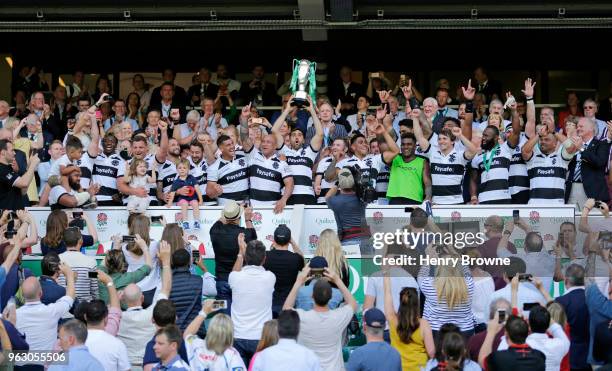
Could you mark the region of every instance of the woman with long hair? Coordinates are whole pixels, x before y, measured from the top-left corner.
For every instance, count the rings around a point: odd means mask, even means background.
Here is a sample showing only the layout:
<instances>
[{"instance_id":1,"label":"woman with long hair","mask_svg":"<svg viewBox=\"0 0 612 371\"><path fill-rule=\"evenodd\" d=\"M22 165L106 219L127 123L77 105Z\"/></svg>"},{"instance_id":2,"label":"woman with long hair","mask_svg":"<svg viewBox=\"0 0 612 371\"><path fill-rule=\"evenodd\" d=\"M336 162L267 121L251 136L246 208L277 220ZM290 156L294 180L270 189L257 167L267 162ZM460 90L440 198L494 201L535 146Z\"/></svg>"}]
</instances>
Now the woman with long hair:
<instances>
[{"instance_id":1,"label":"woman with long hair","mask_svg":"<svg viewBox=\"0 0 612 371\"><path fill-rule=\"evenodd\" d=\"M474 334L475 319L472 310L472 301L474 293L474 281L467 266L453 266L453 264L446 264L433 267L425 264L421 268L418 275L419 286L426 299L422 316L428 320L435 335L442 325L446 323L453 323L461 329L462 334L467 338ZM438 258L438 254L432 245L425 250L429 258ZM443 259L461 257L455 253L449 254L445 252L439 256Z\"/></svg>"},{"instance_id":2,"label":"woman with long hair","mask_svg":"<svg viewBox=\"0 0 612 371\"><path fill-rule=\"evenodd\" d=\"M199 315L188 325L183 334L189 363L192 370L208 370L223 371L242 370L246 369L244 362L237 350L233 347L234 333L233 324L231 318L225 314L219 313L214 316L207 327L207 331L205 340L199 338L196 334L207 316ZM207 315L213 311L212 306L213 300L205 300L202 311Z\"/></svg>"},{"instance_id":3,"label":"woman with long hair","mask_svg":"<svg viewBox=\"0 0 612 371\"><path fill-rule=\"evenodd\" d=\"M127 114L128 118L134 119L142 129L144 121L144 113L141 108L140 98L139 94L135 92L130 92L125 100L127 108Z\"/></svg>"},{"instance_id":4,"label":"woman with long hair","mask_svg":"<svg viewBox=\"0 0 612 371\"><path fill-rule=\"evenodd\" d=\"M166 242L170 245L171 249L171 255L173 255L176 250L180 248L184 248L187 244L183 237L183 229L176 223L168 223L164 228L162 234L161 240Z\"/></svg>"},{"instance_id":5,"label":"woman with long hair","mask_svg":"<svg viewBox=\"0 0 612 371\"><path fill-rule=\"evenodd\" d=\"M251 371L253 367L256 356L257 357L258 353L269 347L277 344L279 340L278 327L278 321L273 319L265 322L262 330L262 334L256 349L256 351L251 359L248 370Z\"/></svg>"},{"instance_id":6,"label":"woman with long hair","mask_svg":"<svg viewBox=\"0 0 612 371\"><path fill-rule=\"evenodd\" d=\"M550 314L551 319L560 325L564 330L564 331L569 340L570 338L570 329L566 314L563 306L559 303L555 301L550 301L546 306L546 308ZM561 362L560 371L570 371L569 352L564 356Z\"/></svg>"},{"instance_id":7,"label":"woman with long hair","mask_svg":"<svg viewBox=\"0 0 612 371\"><path fill-rule=\"evenodd\" d=\"M138 94L140 102L140 108L142 112L147 112L150 102L151 97L151 93L149 90L149 84L146 83L142 74L135 74L132 79L133 92Z\"/></svg>"},{"instance_id":8,"label":"woman with long hair","mask_svg":"<svg viewBox=\"0 0 612 371\"><path fill-rule=\"evenodd\" d=\"M112 85L110 80L108 76L106 75L100 75L97 80L96 83L95 91L92 97L93 97L94 102L98 101L102 94L106 93L110 95L112 95Z\"/></svg>"},{"instance_id":9,"label":"woman with long hair","mask_svg":"<svg viewBox=\"0 0 612 371\"><path fill-rule=\"evenodd\" d=\"M70 214L70 219L73 220L72 213L62 210L53 210L47 217L45 237L42 238L40 246L42 254L45 255L50 252L53 252L59 255L67 250L63 239L63 233L68 227L70 223L68 216ZM82 213L82 218L85 222L88 233L88 235L84 234L82 236L83 242L82 246L85 247L93 246L97 242L98 238L94 224L90 220L86 213Z\"/></svg>"},{"instance_id":10,"label":"woman with long hair","mask_svg":"<svg viewBox=\"0 0 612 371\"><path fill-rule=\"evenodd\" d=\"M349 266L343 252L341 243L336 232L331 229L325 229L321 233L314 256L320 256L325 258L328 264L328 269L336 273L347 287L349 287L349 274L348 270Z\"/></svg>"},{"instance_id":11,"label":"woman with long hair","mask_svg":"<svg viewBox=\"0 0 612 371\"><path fill-rule=\"evenodd\" d=\"M462 335L456 332L451 332L446 334L442 340L439 359L434 358L428 362L425 368L428 371L432 370L439 371L480 371L481 369L477 363L468 359L465 341Z\"/></svg>"},{"instance_id":12,"label":"woman with long hair","mask_svg":"<svg viewBox=\"0 0 612 371\"><path fill-rule=\"evenodd\" d=\"M427 362L428 358L433 358L435 354L435 347L431 328L428 321L420 317L419 313L420 309L420 303L419 294L415 288L409 287L404 288L400 293L400 302L397 314L394 308L391 289L391 282L388 272L384 278L384 305L385 313L389 326L391 344L400 354L402 361L402 371L419 371Z\"/></svg>"}]
</instances>

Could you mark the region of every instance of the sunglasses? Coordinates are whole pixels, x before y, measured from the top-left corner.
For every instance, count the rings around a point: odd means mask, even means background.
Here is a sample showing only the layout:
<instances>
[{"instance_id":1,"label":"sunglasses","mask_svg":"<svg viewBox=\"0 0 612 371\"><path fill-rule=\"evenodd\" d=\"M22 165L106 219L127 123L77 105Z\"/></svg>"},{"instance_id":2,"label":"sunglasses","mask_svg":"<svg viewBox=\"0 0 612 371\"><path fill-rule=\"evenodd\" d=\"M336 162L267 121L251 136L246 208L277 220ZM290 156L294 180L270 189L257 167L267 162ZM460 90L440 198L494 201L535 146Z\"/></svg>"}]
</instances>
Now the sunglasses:
<instances>
[{"instance_id":1,"label":"sunglasses","mask_svg":"<svg viewBox=\"0 0 612 371\"><path fill-rule=\"evenodd\" d=\"M587 109L593 109L596 107L592 106L585 106L582 108Z\"/></svg>"}]
</instances>

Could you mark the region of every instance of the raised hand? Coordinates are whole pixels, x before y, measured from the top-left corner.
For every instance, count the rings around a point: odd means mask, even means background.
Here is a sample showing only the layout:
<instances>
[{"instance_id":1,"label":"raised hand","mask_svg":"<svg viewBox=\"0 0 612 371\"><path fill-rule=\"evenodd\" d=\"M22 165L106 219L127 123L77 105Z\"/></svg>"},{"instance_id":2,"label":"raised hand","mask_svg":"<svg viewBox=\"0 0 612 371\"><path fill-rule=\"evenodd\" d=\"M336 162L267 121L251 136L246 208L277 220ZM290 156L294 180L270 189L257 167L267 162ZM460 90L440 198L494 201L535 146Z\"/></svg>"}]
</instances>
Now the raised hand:
<instances>
[{"instance_id":1,"label":"raised hand","mask_svg":"<svg viewBox=\"0 0 612 371\"><path fill-rule=\"evenodd\" d=\"M534 88L536 84L536 82L533 82L532 84L532 80L531 78L527 78L524 83L524 89L521 90L524 95L529 98L533 97L534 93Z\"/></svg>"},{"instance_id":2,"label":"raised hand","mask_svg":"<svg viewBox=\"0 0 612 371\"><path fill-rule=\"evenodd\" d=\"M392 91L391 90L387 91L383 90L382 91L378 91L378 93L381 103L383 103L387 102L390 96Z\"/></svg>"},{"instance_id":3,"label":"raised hand","mask_svg":"<svg viewBox=\"0 0 612 371\"><path fill-rule=\"evenodd\" d=\"M462 129L459 127L453 127L451 130L451 131L453 135L456 139L460 139L462 136Z\"/></svg>"},{"instance_id":4,"label":"raised hand","mask_svg":"<svg viewBox=\"0 0 612 371\"><path fill-rule=\"evenodd\" d=\"M384 106L377 107L376 114L376 116L377 120L383 120L387 113L387 104L382 105Z\"/></svg>"},{"instance_id":5,"label":"raised hand","mask_svg":"<svg viewBox=\"0 0 612 371\"><path fill-rule=\"evenodd\" d=\"M404 96L407 101L412 97L412 84L411 79L409 79L407 85L401 88L402 92Z\"/></svg>"},{"instance_id":6,"label":"raised hand","mask_svg":"<svg viewBox=\"0 0 612 371\"><path fill-rule=\"evenodd\" d=\"M466 88L462 87L462 93L466 100L473 100L475 95L476 90L471 84L471 79L469 79L468 82L468 84Z\"/></svg>"}]
</instances>

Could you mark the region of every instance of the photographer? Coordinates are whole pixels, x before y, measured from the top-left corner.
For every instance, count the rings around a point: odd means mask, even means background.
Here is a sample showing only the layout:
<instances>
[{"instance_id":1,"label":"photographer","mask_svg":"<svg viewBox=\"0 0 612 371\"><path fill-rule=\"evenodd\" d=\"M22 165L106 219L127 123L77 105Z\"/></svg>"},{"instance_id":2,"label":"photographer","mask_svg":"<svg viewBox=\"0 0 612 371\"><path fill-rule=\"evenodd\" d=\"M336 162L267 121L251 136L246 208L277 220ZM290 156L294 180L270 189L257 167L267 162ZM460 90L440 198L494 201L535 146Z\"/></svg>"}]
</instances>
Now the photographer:
<instances>
[{"instance_id":1,"label":"photographer","mask_svg":"<svg viewBox=\"0 0 612 371\"><path fill-rule=\"evenodd\" d=\"M355 178L359 179L359 174L357 169L351 167L342 169L338 175L338 186L333 186L325 196L327 205L334 213L339 237L343 245L349 245L360 244L360 249L362 254L373 253L372 247L367 245L366 243L370 236L370 231L366 221L365 212L367 204L359 195L363 187L355 182ZM341 193L337 194L339 188Z\"/></svg>"}]
</instances>

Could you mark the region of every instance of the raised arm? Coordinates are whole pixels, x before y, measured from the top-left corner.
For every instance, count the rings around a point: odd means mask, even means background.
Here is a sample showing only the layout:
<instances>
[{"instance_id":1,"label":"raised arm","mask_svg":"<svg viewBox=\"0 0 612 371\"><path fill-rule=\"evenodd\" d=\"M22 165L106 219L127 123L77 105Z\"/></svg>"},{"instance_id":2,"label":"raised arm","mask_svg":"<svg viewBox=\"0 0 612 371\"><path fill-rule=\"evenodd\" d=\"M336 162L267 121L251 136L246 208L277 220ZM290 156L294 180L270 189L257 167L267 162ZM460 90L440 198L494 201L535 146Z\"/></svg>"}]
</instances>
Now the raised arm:
<instances>
[{"instance_id":1,"label":"raised arm","mask_svg":"<svg viewBox=\"0 0 612 371\"><path fill-rule=\"evenodd\" d=\"M421 113L419 109L413 109L411 113L412 118L413 122L413 131L419 145L419 146L423 152L428 152L430 145L429 140L425 137L420 123L419 117Z\"/></svg>"},{"instance_id":2,"label":"raised arm","mask_svg":"<svg viewBox=\"0 0 612 371\"><path fill-rule=\"evenodd\" d=\"M313 119L313 123L315 130L315 135L311 138L310 145L313 150L318 152L321 148L323 143L324 136L324 132L323 127L319 119L315 109L315 106L310 97L311 96L307 96L308 100L310 104L308 107L308 111Z\"/></svg>"},{"instance_id":3,"label":"raised arm","mask_svg":"<svg viewBox=\"0 0 612 371\"><path fill-rule=\"evenodd\" d=\"M526 111L527 121L525 125L525 134L530 138L536 136L536 115L534 99L534 88L537 82L532 82L532 78L527 78L524 83L524 88L522 91L526 98L527 102L527 106Z\"/></svg>"},{"instance_id":4,"label":"raised arm","mask_svg":"<svg viewBox=\"0 0 612 371\"><path fill-rule=\"evenodd\" d=\"M518 145L521 131L520 116L516 108L517 106L515 101L510 107L512 118L511 117L512 123L512 132L507 138L508 143L509 143L511 148L515 148ZM507 97L511 96L511 92L507 92Z\"/></svg>"},{"instance_id":5,"label":"raised arm","mask_svg":"<svg viewBox=\"0 0 612 371\"><path fill-rule=\"evenodd\" d=\"M462 142L465 147L464 155L467 160L471 160L476 154L478 150L476 146L472 142L471 140L464 135L465 131L461 128L456 127L452 128L452 132L455 137ZM470 132L471 135L471 129Z\"/></svg>"},{"instance_id":6,"label":"raised arm","mask_svg":"<svg viewBox=\"0 0 612 371\"><path fill-rule=\"evenodd\" d=\"M354 312L357 312L357 303L354 297L345 285L341 278L334 272L331 271L327 268L324 269L323 275L336 285L341 292L344 298L344 302L352 307Z\"/></svg>"},{"instance_id":7,"label":"raised arm","mask_svg":"<svg viewBox=\"0 0 612 371\"><path fill-rule=\"evenodd\" d=\"M202 309L187 327L184 331L183 338L186 339L190 336L194 335L198 332L208 315L213 312L213 307L214 299L206 299L202 304Z\"/></svg>"},{"instance_id":8,"label":"raised arm","mask_svg":"<svg viewBox=\"0 0 612 371\"><path fill-rule=\"evenodd\" d=\"M100 141L100 131L98 126L94 115L88 114L88 117L91 123L91 139L90 143L88 147L87 153L91 158L95 158L99 155Z\"/></svg>"},{"instance_id":9,"label":"raised arm","mask_svg":"<svg viewBox=\"0 0 612 371\"><path fill-rule=\"evenodd\" d=\"M272 127L271 131L274 136L276 140L276 148L282 147L284 143L284 139L280 131L281 128L287 117L291 112L297 108L291 105L294 96L291 96L288 101L283 110L274 123Z\"/></svg>"},{"instance_id":10,"label":"raised arm","mask_svg":"<svg viewBox=\"0 0 612 371\"><path fill-rule=\"evenodd\" d=\"M282 310L289 310L294 308L295 303L299 289L301 288L308 279L310 274L310 268L307 264L298 274L295 282L283 305Z\"/></svg>"},{"instance_id":11,"label":"raised arm","mask_svg":"<svg viewBox=\"0 0 612 371\"><path fill-rule=\"evenodd\" d=\"M533 150L537 143L538 143L540 135L546 135L548 131L547 132L547 127L548 126L544 125L540 128L540 133L539 131L538 135L529 136L529 140L524 144L521 150L521 154L524 161L528 161L532 158L533 154Z\"/></svg>"},{"instance_id":12,"label":"raised arm","mask_svg":"<svg viewBox=\"0 0 612 371\"><path fill-rule=\"evenodd\" d=\"M392 322L397 323L397 315L394 308L392 296L391 286L391 282L390 278L387 273L385 273L384 280L384 312L387 319L390 324Z\"/></svg>"},{"instance_id":13,"label":"raised arm","mask_svg":"<svg viewBox=\"0 0 612 371\"><path fill-rule=\"evenodd\" d=\"M472 137L472 126L474 114L473 111L473 99L475 95L475 88L471 86L471 79L469 79L467 88L462 87L462 92L466 102L465 118L462 124L462 131L464 137L471 141Z\"/></svg>"},{"instance_id":14,"label":"raised arm","mask_svg":"<svg viewBox=\"0 0 612 371\"><path fill-rule=\"evenodd\" d=\"M160 120L158 125L161 132L161 137L159 147L156 153L155 158L158 163L162 164L166 161L168 150L169 142L167 128L168 130L168 124L164 121Z\"/></svg>"},{"instance_id":15,"label":"raised arm","mask_svg":"<svg viewBox=\"0 0 612 371\"><path fill-rule=\"evenodd\" d=\"M161 293L168 297L169 297L172 285L171 255L171 250L170 246L167 242L162 240L159 244L158 259L160 260L162 267L162 280Z\"/></svg>"},{"instance_id":16,"label":"raised arm","mask_svg":"<svg viewBox=\"0 0 612 371\"><path fill-rule=\"evenodd\" d=\"M387 145L388 149L382 153L382 157L383 161L387 164L391 164L393 160L400 152L400 150L396 143L393 139L389 133L382 124L378 124L375 130L376 134L383 136Z\"/></svg>"}]
</instances>

